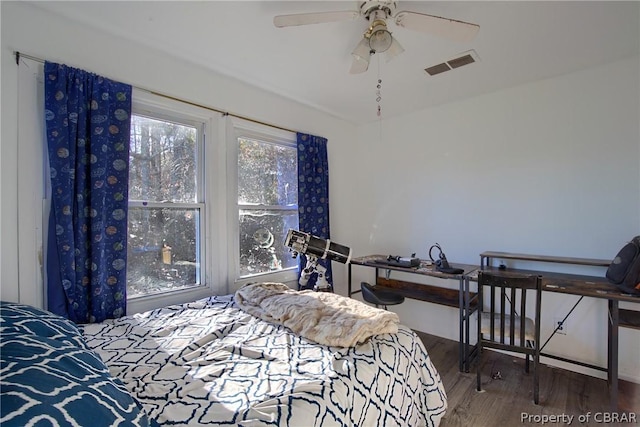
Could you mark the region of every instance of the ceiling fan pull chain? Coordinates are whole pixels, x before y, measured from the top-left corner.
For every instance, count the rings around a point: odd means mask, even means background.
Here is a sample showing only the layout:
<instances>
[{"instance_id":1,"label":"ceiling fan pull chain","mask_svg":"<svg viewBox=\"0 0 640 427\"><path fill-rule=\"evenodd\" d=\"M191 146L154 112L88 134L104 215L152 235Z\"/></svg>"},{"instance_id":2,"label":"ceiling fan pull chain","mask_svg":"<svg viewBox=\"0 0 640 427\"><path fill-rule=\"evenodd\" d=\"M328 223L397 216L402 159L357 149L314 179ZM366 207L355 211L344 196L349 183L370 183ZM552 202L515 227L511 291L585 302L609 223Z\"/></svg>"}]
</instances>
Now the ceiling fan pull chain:
<instances>
[{"instance_id":1,"label":"ceiling fan pull chain","mask_svg":"<svg viewBox=\"0 0 640 427\"><path fill-rule=\"evenodd\" d=\"M380 79L378 79L378 81L376 93L377 96L376 99L378 105L377 106L377 116L380 117L381 115L381 107L380 103L382 98L381 95L381 86L382 80Z\"/></svg>"},{"instance_id":2,"label":"ceiling fan pull chain","mask_svg":"<svg viewBox=\"0 0 640 427\"><path fill-rule=\"evenodd\" d=\"M378 56L377 72L378 76L376 90L377 113L378 118L381 118L381 102L382 98L381 93L382 81L381 76L380 59Z\"/></svg>"}]
</instances>

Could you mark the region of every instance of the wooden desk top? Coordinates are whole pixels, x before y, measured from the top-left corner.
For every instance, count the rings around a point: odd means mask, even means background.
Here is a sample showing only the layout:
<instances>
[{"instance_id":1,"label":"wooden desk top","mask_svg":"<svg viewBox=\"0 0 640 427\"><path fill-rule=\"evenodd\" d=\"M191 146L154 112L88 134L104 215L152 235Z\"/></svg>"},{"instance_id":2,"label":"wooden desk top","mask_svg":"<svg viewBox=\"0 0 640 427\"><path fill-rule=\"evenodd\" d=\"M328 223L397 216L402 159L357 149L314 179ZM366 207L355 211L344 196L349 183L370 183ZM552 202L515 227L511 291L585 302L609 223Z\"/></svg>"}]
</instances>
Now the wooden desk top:
<instances>
[{"instance_id":1,"label":"wooden desk top","mask_svg":"<svg viewBox=\"0 0 640 427\"><path fill-rule=\"evenodd\" d=\"M554 256L538 255L491 251L486 251L480 254L481 258L486 258L515 259L520 260L541 262L570 264L590 266L597 266L608 267L612 260L600 259L584 258L564 257Z\"/></svg>"},{"instance_id":2,"label":"wooden desk top","mask_svg":"<svg viewBox=\"0 0 640 427\"><path fill-rule=\"evenodd\" d=\"M379 261L386 261L388 255L369 255L361 257L353 258L349 261L353 264L372 267L389 270L398 271L415 274L420 274L428 276L449 279L459 279L479 268L479 266L466 264L450 263L450 266L454 268L459 268L463 270L463 273L459 274L449 274L437 271L434 264L426 260L421 260L420 266L411 268L388 265Z\"/></svg>"},{"instance_id":3,"label":"wooden desk top","mask_svg":"<svg viewBox=\"0 0 640 427\"><path fill-rule=\"evenodd\" d=\"M640 303L640 296L631 295L624 293L615 285L610 283L605 277L589 276L564 273L509 268L505 270L501 270L497 267L484 267L483 271L487 271L497 275L503 274L507 276L511 274L543 275L542 282L543 291L562 293L599 298ZM467 276L472 280L477 280L477 270Z\"/></svg>"}]
</instances>

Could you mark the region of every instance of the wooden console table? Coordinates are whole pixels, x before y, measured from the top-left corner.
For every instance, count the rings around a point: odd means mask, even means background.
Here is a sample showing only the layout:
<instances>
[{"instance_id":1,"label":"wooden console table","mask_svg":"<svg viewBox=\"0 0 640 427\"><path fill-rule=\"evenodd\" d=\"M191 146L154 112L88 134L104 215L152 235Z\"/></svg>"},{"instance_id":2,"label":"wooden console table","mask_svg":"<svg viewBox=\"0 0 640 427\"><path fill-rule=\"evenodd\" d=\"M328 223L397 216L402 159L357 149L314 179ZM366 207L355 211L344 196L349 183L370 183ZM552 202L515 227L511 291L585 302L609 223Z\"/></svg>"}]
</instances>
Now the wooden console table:
<instances>
[{"instance_id":1,"label":"wooden console table","mask_svg":"<svg viewBox=\"0 0 640 427\"><path fill-rule=\"evenodd\" d=\"M564 322L584 297L600 298L608 300L608 348L607 367L605 368L545 353L540 355L573 364L607 372L607 376L612 410L617 410L618 390L618 327L626 327L640 329L640 311L619 309L619 301L640 303L640 297L624 293L616 286L612 284L604 277L587 276L572 274L508 268L509 273L538 274L543 276L542 283L543 291L576 295L581 296L561 322ZM541 262L603 267L608 267L612 260L547 256L488 251L480 254L481 260L481 270L489 270L493 274L499 275L503 270L493 265L493 261L506 259L533 262ZM477 271L465 276L463 292L466 296L465 301L472 302L475 294L469 290L469 281L477 281ZM469 353L465 353L464 357L468 360L475 357L475 346ZM542 351L547 342L554 336L558 329L557 327L541 347ZM464 350L469 350L468 345Z\"/></svg>"},{"instance_id":2,"label":"wooden console table","mask_svg":"<svg viewBox=\"0 0 640 427\"><path fill-rule=\"evenodd\" d=\"M468 298L474 298L475 294L468 291L464 295L462 291L465 279L469 274L478 269L477 265L451 263L451 267L463 269L463 274L448 274L437 271L434 265L422 260L420 266L411 268L388 265L381 262L386 260L388 256L380 255L371 255L352 259L348 266L348 297L361 291L358 287L357 291L352 289L352 266L357 265L375 269L376 287L402 295L407 298L448 306L459 310L460 316L459 363L459 371L468 370L469 366L469 354L471 354L469 347L469 320L471 315L476 309L476 302L470 302ZM457 281L459 285L458 289L454 289L431 285L414 283L390 278L391 271L400 272ZM380 269L386 272L384 277L380 275Z\"/></svg>"}]
</instances>

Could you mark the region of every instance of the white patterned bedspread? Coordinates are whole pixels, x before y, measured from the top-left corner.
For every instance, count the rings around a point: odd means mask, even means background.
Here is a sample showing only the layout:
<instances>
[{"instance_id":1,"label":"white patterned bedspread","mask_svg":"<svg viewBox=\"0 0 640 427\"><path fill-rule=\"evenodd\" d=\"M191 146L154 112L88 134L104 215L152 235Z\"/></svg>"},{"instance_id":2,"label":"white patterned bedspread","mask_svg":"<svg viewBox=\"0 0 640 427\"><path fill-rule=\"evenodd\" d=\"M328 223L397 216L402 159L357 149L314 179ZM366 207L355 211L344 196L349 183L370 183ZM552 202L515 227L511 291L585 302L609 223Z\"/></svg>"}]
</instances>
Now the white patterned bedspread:
<instances>
[{"instance_id":1,"label":"white patterned bedspread","mask_svg":"<svg viewBox=\"0 0 640 427\"><path fill-rule=\"evenodd\" d=\"M319 426L437 426L446 409L446 394L440 378L419 338L408 328L401 324L397 334L378 335L355 347L326 347L294 335L289 329L260 320L240 310L229 295L151 311L99 324L83 325L82 329L89 346L99 353L113 375L121 379L133 396L139 400L149 415L162 425Z\"/></svg>"}]
</instances>

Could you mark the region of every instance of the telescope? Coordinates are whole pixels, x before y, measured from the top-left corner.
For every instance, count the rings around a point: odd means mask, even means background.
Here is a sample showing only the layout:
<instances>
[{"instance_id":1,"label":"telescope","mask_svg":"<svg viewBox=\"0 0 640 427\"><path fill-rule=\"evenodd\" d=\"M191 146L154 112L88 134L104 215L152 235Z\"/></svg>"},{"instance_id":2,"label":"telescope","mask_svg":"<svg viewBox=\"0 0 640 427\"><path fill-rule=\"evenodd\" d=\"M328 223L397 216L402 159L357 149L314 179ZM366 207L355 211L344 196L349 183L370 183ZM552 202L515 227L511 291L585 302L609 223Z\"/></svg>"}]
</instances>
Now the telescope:
<instances>
[{"instance_id":1,"label":"telescope","mask_svg":"<svg viewBox=\"0 0 640 427\"><path fill-rule=\"evenodd\" d=\"M314 287L314 291L329 291L331 286L326 279L326 267L318 263L322 260L336 261L347 265L351 259L351 248L335 243L328 239L323 239L301 231L289 229L285 242L285 246L289 247L292 252L292 257L295 258L300 254L305 255L307 259L306 266L302 271L299 281L300 286L306 287L311 276L315 271L317 274L317 279Z\"/></svg>"}]
</instances>

